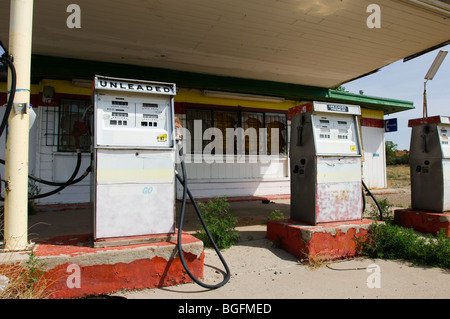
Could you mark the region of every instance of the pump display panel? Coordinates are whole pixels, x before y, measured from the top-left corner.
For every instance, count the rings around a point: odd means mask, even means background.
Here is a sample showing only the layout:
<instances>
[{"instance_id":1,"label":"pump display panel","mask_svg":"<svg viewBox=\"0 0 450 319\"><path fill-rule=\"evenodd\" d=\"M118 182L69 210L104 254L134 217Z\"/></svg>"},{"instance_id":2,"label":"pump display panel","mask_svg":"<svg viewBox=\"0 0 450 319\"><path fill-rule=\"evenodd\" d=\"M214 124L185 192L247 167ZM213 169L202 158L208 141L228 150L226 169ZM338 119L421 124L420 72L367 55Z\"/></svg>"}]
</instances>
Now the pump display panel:
<instances>
[{"instance_id":1,"label":"pump display panel","mask_svg":"<svg viewBox=\"0 0 450 319\"><path fill-rule=\"evenodd\" d=\"M312 114L312 122L314 130L314 136L316 143L317 154L331 154L354 155L360 155L355 121L352 117L344 116L340 116L334 113L332 116L324 114Z\"/></svg>"},{"instance_id":2,"label":"pump display panel","mask_svg":"<svg viewBox=\"0 0 450 319\"><path fill-rule=\"evenodd\" d=\"M152 148L162 148L173 147L174 143L173 136L173 104L169 92L175 92L175 87L168 84L156 84L152 82L142 84L121 80L99 79L96 83L97 92L94 98L94 103L96 107L95 116L96 133L94 143L95 147Z\"/></svg>"},{"instance_id":3,"label":"pump display panel","mask_svg":"<svg viewBox=\"0 0 450 319\"><path fill-rule=\"evenodd\" d=\"M450 124L449 119L447 116L445 124L441 124L437 126L437 127L439 138L440 143L442 151L442 156L445 158L450 158L450 140L449 142L450 136Z\"/></svg>"},{"instance_id":4,"label":"pump display panel","mask_svg":"<svg viewBox=\"0 0 450 319\"><path fill-rule=\"evenodd\" d=\"M110 147L144 147L148 148L171 147L173 143L172 135L173 128L170 121L172 115L171 103L164 97L150 97L151 104L148 99L128 93L126 97L118 97L114 94L99 94L97 98L98 104L96 113L99 129L99 133L95 142L97 146Z\"/></svg>"}]
</instances>

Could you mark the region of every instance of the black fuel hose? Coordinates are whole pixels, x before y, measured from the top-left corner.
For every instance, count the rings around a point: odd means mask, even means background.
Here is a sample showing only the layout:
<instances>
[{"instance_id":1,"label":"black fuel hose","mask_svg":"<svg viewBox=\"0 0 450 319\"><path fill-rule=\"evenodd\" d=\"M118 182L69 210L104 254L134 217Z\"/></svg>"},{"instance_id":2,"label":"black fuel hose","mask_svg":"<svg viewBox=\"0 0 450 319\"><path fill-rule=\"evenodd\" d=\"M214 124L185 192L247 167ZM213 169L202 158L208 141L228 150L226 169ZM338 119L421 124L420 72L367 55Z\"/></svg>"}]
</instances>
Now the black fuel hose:
<instances>
[{"instance_id":1,"label":"black fuel hose","mask_svg":"<svg viewBox=\"0 0 450 319\"><path fill-rule=\"evenodd\" d=\"M62 183L55 183L53 184L58 184L59 187L49 192L35 195L31 196L27 196L29 200L42 198L45 197L50 196L57 193L61 191L67 187L76 183L80 181L85 178L88 174L90 170L89 168L87 169L83 175L76 179L74 178L78 175L79 169L81 165L81 151L77 149L77 163L75 169L72 174L71 176L66 182ZM4 201L4 197L0 197L0 201ZM1 161L4 163L3 159Z\"/></svg>"},{"instance_id":2,"label":"black fuel hose","mask_svg":"<svg viewBox=\"0 0 450 319\"><path fill-rule=\"evenodd\" d=\"M63 186L67 184L67 182L55 182L44 180L40 178L34 176L30 174L29 173L29 178L39 183L51 186ZM83 180L91 171L91 166L89 166L81 176L76 179L75 179L68 185L73 185Z\"/></svg>"},{"instance_id":3,"label":"black fuel hose","mask_svg":"<svg viewBox=\"0 0 450 319\"><path fill-rule=\"evenodd\" d=\"M188 274L191 279L199 285L205 288L212 289L216 289L221 287L229 281L230 277L230 271L228 266L225 260L216 245L211 235L203 218L192 194L189 190L187 186L187 182L185 166L184 162L183 157L182 147L180 147L179 153L181 160L181 165L183 177L181 178L176 171L176 176L179 181L183 187L183 195L181 209L180 213L178 230L177 239L177 245L181 262L184 268ZM181 237L184 218L186 203L187 195L189 196L202 225L216 252L226 270L226 274L223 281L215 285L206 284L198 280L190 271L185 261L183 254Z\"/></svg>"},{"instance_id":4,"label":"black fuel hose","mask_svg":"<svg viewBox=\"0 0 450 319\"><path fill-rule=\"evenodd\" d=\"M45 180L35 176L31 174L29 174L28 177L33 180L39 183L51 186L62 186L67 184L67 182L54 182ZM90 165L81 176L71 182L71 185L75 184L81 181L91 172L92 168ZM0 160L0 164L5 164L5 160L1 159Z\"/></svg>"},{"instance_id":5,"label":"black fuel hose","mask_svg":"<svg viewBox=\"0 0 450 319\"><path fill-rule=\"evenodd\" d=\"M75 169L72 174L72 175L67 181L57 188L49 192L32 196L29 196L29 199L37 199L49 196L61 191L67 187L68 186L74 184L73 182L79 171L79 169L81 165L81 155L82 155L80 150L77 150L77 163Z\"/></svg>"},{"instance_id":6,"label":"black fuel hose","mask_svg":"<svg viewBox=\"0 0 450 319\"><path fill-rule=\"evenodd\" d=\"M9 115L12 108L13 103L16 90L16 82L17 80L15 67L11 59L1 56L0 57L0 62L2 62L8 64L8 66L11 72L11 85L10 89L6 108L4 116L2 121L0 125L0 136L2 135L8 122Z\"/></svg>"},{"instance_id":7,"label":"black fuel hose","mask_svg":"<svg viewBox=\"0 0 450 319\"><path fill-rule=\"evenodd\" d=\"M368 193L369 195L374 201L379 211L380 221L383 221L383 213L381 208L378 202L371 192L370 191L364 182L363 180L362 183L362 184Z\"/></svg>"},{"instance_id":8,"label":"black fuel hose","mask_svg":"<svg viewBox=\"0 0 450 319\"><path fill-rule=\"evenodd\" d=\"M362 213L364 213L366 206L366 202L364 188L362 190L362 200L363 202Z\"/></svg>"}]
</instances>

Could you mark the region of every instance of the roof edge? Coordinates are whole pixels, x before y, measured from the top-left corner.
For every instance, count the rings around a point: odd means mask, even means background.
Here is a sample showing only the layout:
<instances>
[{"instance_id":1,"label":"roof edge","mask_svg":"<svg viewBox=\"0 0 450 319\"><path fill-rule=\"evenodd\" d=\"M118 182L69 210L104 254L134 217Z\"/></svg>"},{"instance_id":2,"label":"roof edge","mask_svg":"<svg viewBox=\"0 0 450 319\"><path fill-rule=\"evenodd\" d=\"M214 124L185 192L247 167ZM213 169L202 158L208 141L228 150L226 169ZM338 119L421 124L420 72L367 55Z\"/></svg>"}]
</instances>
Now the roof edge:
<instances>
[{"instance_id":1,"label":"roof edge","mask_svg":"<svg viewBox=\"0 0 450 319\"><path fill-rule=\"evenodd\" d=\"M323 87L317 87L299 84L220 76L211 74L203 74L174 70L115 63L38 55L33 54L32 59L32 81L38 82L42 79L46 78L70 80L74 78L81 79L91 79L97 74L104 74L111 76L122 77L126 76L138 79L145 79L151 77L156 80L177 83L177 86L195 89L207 89L273 96L281 96L288 100L299 101L312 100L328 101L338 103L357 104L368 109L382 110L385 114L389 114L414 109L413 102L394 99L362 95L346 92L337 91Z\"/></svg>"},{"instance_id":2,"label":"roof edge","mask_svg":"<svg viewBox=\"0 0 450 319\"><path fill-rule=\"evenodd\" d=\"M413 101L408 101L396 99L364 95L346 92L337 91L330 89L328 93L328 98L332 101L339 102L354 103L367 108L374 109L382 109L385 114L390 114L404 111L408 110L415 109Z\"/></svg>"}]
</instances>

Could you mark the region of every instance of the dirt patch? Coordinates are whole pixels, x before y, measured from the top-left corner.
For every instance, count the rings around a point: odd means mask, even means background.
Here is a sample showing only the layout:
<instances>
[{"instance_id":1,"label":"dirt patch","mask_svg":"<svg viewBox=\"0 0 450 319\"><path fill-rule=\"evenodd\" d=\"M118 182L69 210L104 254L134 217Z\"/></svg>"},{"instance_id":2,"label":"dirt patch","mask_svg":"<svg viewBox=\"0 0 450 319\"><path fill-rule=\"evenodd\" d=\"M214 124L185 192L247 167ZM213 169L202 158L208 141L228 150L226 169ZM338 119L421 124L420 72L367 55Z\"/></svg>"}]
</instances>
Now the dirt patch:
<instances>
[{"instance_id":1,"label":"dirt patch","mask_svg":"<svg viewBox=\"0 0 450 319\"><path fill-rule=\"evenodd\" d=\"M388 165L386 169L387 173L387 181L388 189L377 189L371 190L372 193L377 200L387 200L389 204L393 205L396 208L407 208L411 206L410 171L409 165ZM373 200L370 197L366 196L367 201L365 202L369 205L374 204Z\"/></svg>"},{"instance_id":2,"label":"dirt patch","mask_svg":"<svg viewBox=\"0 0 450 319\"><path fill-rule=\"evenodd\" d=\"M399 189L410 188L410 169L409 165L388 165L386 169L387 179L387 183L388 189Z\"/></svg>"}]
</instances>

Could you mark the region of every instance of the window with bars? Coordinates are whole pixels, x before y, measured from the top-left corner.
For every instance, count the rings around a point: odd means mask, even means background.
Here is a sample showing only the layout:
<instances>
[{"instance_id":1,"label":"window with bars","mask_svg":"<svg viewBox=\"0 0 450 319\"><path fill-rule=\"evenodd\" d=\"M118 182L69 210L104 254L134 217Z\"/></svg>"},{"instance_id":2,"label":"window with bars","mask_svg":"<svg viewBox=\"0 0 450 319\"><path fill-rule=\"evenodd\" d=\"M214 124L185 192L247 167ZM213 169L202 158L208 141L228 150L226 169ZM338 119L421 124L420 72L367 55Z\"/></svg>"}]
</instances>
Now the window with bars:
<instances>
[{"instance_id":1,"label":"window with bars","mask_svg":"<svg viewBox=\"0 0 450 319\"><path fill-rule=\"evenodd\" d=\"M237 134L233 135L233 141L227 141L227 136L226 129L237 129L241 128L245 132L243 144L245 154L259 154L263 153L272 154L272 138L276 138L272 134L272 129L278 129L278 148L278 154L286 154L287 150L287 119L286 114L278 113L268 113L262 112L229 110L198 108L187 108L186 113L186 127L190 134L191 153L201 153L205 148L215 138L214 136L209 140L203 138L207 129L216 128L220 130L222 134L223 144L219 146L225 154L228 146L234 145L234 154L238 153ZM199 126L195 127L196 121L201 121L201 130ZM227 143L233 143L228 145Z\"/></svg>"},{"instance_id":2,"label":"window with bars","mask_svg":"<svg viewBox=\"0 0 450 319\"><path fill-rule=\"evenodd\" d=\"M83 115L91 103L89 100L65 99L60 99L59 114L58 146L58 152L72 152L76 151L76 144L75 137L71 134L73 130L74 126L76 122L81 120ZM89 144L90 146L89 136L86 134L79 137L80 144L80 148L82 152L89 152Z\"/></svg>"}]
</instances>

